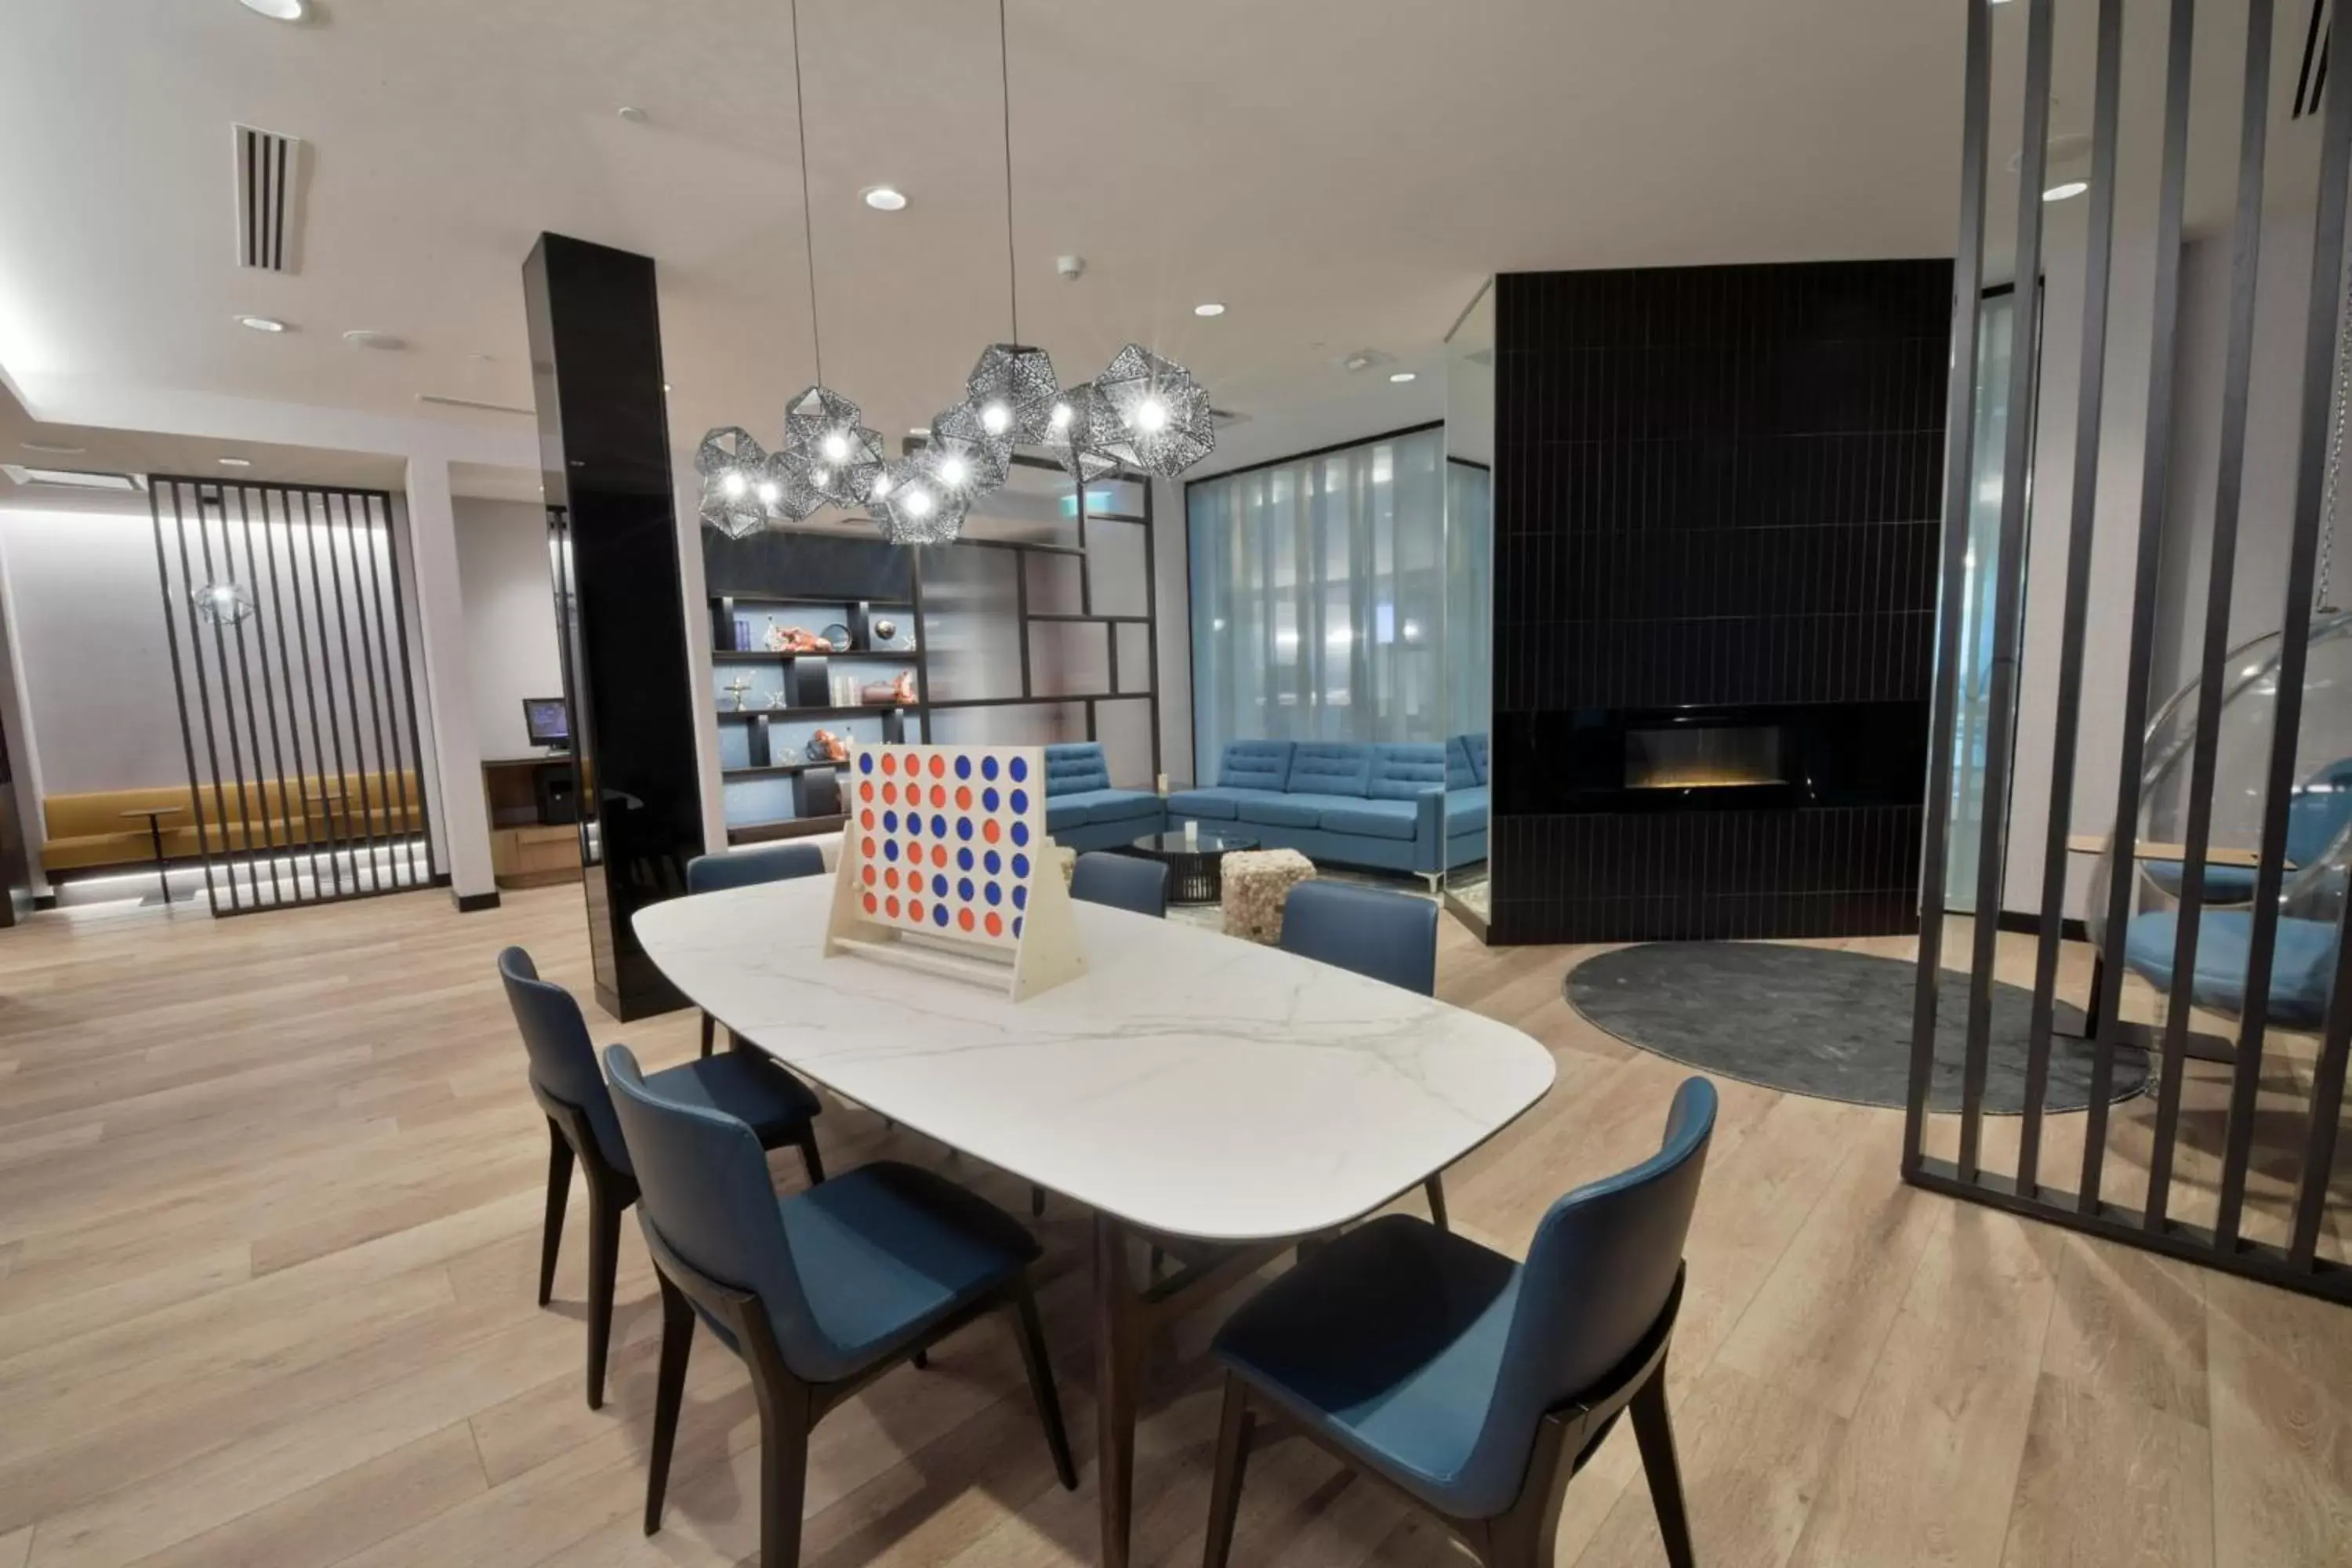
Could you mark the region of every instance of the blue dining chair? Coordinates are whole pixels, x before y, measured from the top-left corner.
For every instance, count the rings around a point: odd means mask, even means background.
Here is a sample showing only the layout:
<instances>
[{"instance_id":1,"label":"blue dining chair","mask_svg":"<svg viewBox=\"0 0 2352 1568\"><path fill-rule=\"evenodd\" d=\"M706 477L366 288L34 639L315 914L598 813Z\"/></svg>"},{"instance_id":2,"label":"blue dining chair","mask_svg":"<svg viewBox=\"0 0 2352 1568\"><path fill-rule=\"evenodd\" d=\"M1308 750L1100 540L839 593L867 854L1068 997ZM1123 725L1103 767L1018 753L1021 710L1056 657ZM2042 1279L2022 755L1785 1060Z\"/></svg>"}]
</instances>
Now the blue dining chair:
<instances>
[{"instance_id":1,"label":"blue dining chair","mask_svg":"<svg viewBox=\"0 0 2352 1568\"><path fill-rule=\"evenodd\" d=\"M587 1403L592 1409L602 1407L612 1313L620 1214L639 1197L639 1184L580 1008L568 990L540 978L527 952L512 945L498 954L497 967L529 1056L530 1089L548 1119L551 1146L537 1304L550 1303L574 1161L584 1175L590 1207ZM667 1095L724 1110L752 1128L761 1148L797 1145L811 1185L824 1181L813 1121L822 1107L813 1093L791 1075L752 1053L732 1053L666 1069L654 1076Z\"/></svg>"},{"instance_id":2,"label":"blue dining chair","mask_svg":"<svg viewBox=\"0 0 2352 1568\"><path fill-rule=\"evenodd\" d=\"M1282 950L1351 971L1425 995L1434 995L1438 907L1433 900L1398 892L1312 879L1294 886L1286 896L1280 942ZM1433 1221L1443 1230L1449 1223L1441 1175L1433 1175L1423 1184Z\"/></svg>"},{"instance_id":3,"label":"blue dining chair","mask_svg":"<svg viewBox=\"0 0 2352 1568\"><path fill-rule=\"evenodd\" d=\"M1629 1408L1670 1565L1689 1568L1695 1562L1665 1397L1665 1360L1683 1291L1683 1251L1717 1109L1712 1084L1693 1077L1675 1095L1659 1152L1641 1164L1567 1194L1543 1217L1523 1264L1408 1215L1386 1215L1321 1247L1238 1310L1219 1331L1212 1347L1227 1370L1204 1557L1206 1568L1226 1565L1258 1405L1283 1425L1435 1513L1488 1568L1549 1568L1564 1488Z\"/></svg>"},{"instance_id":4,"label":"blue dining chair","mask_svg":"<svg viewBox=\"0 0 2352 1568\"><path fill-rule=\"evenodd\" d=\"M698 894L824 874L822 851L814 844L776 844L749 850L703 855L690 858L686 867L686 886L688 896ZM713 1053L715 1040L715 1019L706 1011L700 1018L700 1054L707 1058Z\"/></svg>"},{"instance_id":5,"label":"blue dining chair","mask_svg":"<svg viewBox=\"0 0 2352 1568\"><path fill-rule=\"evenodd\" d=\"M1167 864L1135 856L1099 851L1078 855L1069 891L1073 899L1163 919L1166 915L1169 870Z\"/></svg>"},{"instance_id":6,"label":"blue dining chair","mask_svg":"<svg viewBox=\"0 0 2352 1568\"><path fill-rule=\"evenodd\" d=\"M697 1318L748 1366L761 1422L761 1562L764 1568L792 1568L798 1563L809 1436L820 1418L878 1376L988 1312L1010 1310L1055 1470L1066 1489L1077 1484L1028 1272L1041 1250L1028 1230L992 1204L927 1171L893 1162L866 1164L799 1194L777 1198L754 1132L734 1115L668 1093L667 1075L642 1076L630 1050L615 1044L604 1055L617 1111L643 1191L638 1218L660 1282L664 1319L644 1531L658 1531Z\"/></svg>"}]
</instances>

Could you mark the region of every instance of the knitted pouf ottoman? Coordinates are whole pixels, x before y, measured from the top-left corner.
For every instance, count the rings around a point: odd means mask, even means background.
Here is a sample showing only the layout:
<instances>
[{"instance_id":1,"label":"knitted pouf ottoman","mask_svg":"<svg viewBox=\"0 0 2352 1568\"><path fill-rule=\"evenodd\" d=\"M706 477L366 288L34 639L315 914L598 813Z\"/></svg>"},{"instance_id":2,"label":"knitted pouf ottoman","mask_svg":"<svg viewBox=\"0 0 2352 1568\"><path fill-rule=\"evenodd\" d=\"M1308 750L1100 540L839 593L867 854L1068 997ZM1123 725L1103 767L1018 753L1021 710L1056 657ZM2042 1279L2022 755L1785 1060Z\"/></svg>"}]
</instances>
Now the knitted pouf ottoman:
<instances>
[{"instance_id":1,"label":"knitted pouf ottoman","mask_svg":"<svg viewBox=\"0 0 2352 1568\"><path fill-rule=\"evenodd\" d=\"M1314 867L1305 855L1291 849L1233 851L1222 857L1222 914L1223 933L1270 945L1279 943L1285 900L1291 887L1316 875Z\"/></svg>"}]
</instances>

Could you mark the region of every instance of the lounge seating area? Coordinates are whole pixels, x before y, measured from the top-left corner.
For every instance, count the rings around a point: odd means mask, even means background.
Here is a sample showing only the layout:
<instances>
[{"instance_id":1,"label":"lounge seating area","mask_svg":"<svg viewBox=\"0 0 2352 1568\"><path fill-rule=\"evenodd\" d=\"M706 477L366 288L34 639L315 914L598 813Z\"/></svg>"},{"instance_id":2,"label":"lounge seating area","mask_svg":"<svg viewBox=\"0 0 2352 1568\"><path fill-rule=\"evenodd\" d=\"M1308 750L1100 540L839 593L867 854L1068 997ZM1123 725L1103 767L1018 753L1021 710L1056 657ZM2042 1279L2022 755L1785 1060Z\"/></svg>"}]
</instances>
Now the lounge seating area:
<instances>
[{"instance_id":1,"label":"lounge seating area","mask_svg":"<svg viewBox=\"0 0 2352 1568\"><path fill-rule=\"evenodd\" d=\"M1440 743L1358 743L1234 741L1222 748L1214 784L1173 792L1163 801L1151 791L1113 787L1102 747L1087 742L1047 747L1048 825L1058 843L1084 849L1118 847L1148 834L1181 828L1188 821L1211 828L1238 825L1264 847L1296 849L1318 862L1430 876L1486 858L1488 808L1488 742L1484 733L1464 733Z\"/></svg>"},{"instance_id":2,"label":"lounge seating area","mask_svg":"<svg viewBox=\"0 0 2352 1568\"><path fill-rule=\"evenodd\" d=\"M46 795L40 800L47 833L39 847L40 863L51 873L148 863L154 851L146 820L134 814L152 810L169 813L157 823L165 859L193 858L203 853L206 838L213 853L310 847L349 838L409 835L423 831L426 804L414 770L250 781L243 791L226 785L216 799L209 789L194 793L184 784Z\"/></svg>"}]
</instances>

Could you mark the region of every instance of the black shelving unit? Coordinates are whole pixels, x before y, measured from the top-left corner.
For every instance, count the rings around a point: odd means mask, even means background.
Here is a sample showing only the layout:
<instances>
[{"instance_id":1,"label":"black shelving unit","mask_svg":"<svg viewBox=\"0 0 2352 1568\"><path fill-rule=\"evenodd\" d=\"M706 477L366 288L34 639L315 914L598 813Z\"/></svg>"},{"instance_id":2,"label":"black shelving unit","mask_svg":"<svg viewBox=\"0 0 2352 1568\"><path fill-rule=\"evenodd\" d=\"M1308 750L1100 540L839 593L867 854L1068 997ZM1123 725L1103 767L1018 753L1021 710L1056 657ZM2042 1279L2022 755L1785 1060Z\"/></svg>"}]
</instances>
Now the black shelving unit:
<instances>
[{"instance_id":1,"label":"black shelving unit","mask_svg":"<svg viewBox=\"0 0 2352 1568\"><path fill-rule=\"evenodd\" d=\"M1093 509L1086 487L1076 487L1077 543L963 539L948 547L1014 552L1021 670L1019 695L933 700L924 616L922 552L824 531L780 529L740 542L711 534L704 539L706 581L729 585L709 595L711 656L718 666L774 669L786 700L782 708L712 709L716 722L749 725L748 766L723 770L725 783L788 777L793 782L793 817L728 826L730 841L742 843L822 834L843 825L837 764L775 758L769 745L772 723L881 716L886 741L932 740L931 714L955 710L1079 705L1085 714L1085 739L1099 740L1098 705L1110 700L1148 704L1152 772L1161 765L1152 497L1148 479L1122 472L1095 482L1133 484L1142 495L1142 514ZM1108 675L1103 691L1041 693L1034 677L1031 627L1046 624L1103 625ZM1141 526L1145 615L1097 613L1089 526L1105 521ZM899 705L832 703L832 659L911 665L916 700ZM837 619L852 633L847 651L792 653L733 647L738 614L773 618L815 630ZM1030 610L1031 556L1076 559L1079 610ZM1145 628L1146 689L1120 690L1119 626ZM879 618L900 618L914 635L915 647L873 647L872 623ZM1059 473L1057 466L1045 459L1016 453L1016 466Z\"/></svg>"}]
</instances>

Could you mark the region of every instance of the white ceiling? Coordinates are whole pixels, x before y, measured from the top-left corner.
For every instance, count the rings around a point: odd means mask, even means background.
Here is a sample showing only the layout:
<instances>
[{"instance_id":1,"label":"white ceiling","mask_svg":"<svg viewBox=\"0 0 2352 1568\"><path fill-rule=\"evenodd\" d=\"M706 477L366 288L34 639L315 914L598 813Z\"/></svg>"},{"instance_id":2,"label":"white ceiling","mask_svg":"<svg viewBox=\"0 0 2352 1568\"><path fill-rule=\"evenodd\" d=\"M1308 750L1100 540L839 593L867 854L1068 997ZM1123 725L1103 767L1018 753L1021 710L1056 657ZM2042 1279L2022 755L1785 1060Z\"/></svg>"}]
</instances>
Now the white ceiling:
<instances>
[{"instance_id":1,"label":"white ceiling","mask_svg":"<svg viewBox=\"0 0 2352 1568\"><path fill-rule=\"evenodd\" d=\"M36 416L370 451L434 447L482 471L534 464L527 418L424 405L418 394L530 403L519 268L537 233L551 228L656 257L675 435L685 450L707 426L740 421L767 439L788 392L814 378L788 10L780 0L316 0L308 24L271 24L228 0L13 0L0 73L0 366ZM1249 414L1202 470L1441 414L1443 335L1494 269L1948 253L1955 226L1962 0L1009 0L1021 331L1076 378L1135 338L1192 365L1222 405ZM995 6L985 0L801 0L825 377L892 437L953 400L978 348L1009 331ZM232 121L305 138L315 147L301 275L247 273L234 265ZM856 193L884 180L910 194L906 213L873 214ZM411 346L387 353L346 345L351 329L396 333ZM1396 363L1352 378L1332 362L1367 346ZM238 328L241 311L286 318L298 330L274 338ZM2022 36L2023 4L1995 12L2006 49ZM2088 89L2061 101L2057 130L2087 120ZM1088 258L1082 281L1058 280L1055 256ZM1213 298L1230 311L1202 321L1191 306Z\"/></svg>"}]
</instances>

